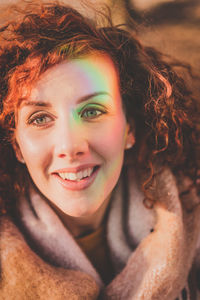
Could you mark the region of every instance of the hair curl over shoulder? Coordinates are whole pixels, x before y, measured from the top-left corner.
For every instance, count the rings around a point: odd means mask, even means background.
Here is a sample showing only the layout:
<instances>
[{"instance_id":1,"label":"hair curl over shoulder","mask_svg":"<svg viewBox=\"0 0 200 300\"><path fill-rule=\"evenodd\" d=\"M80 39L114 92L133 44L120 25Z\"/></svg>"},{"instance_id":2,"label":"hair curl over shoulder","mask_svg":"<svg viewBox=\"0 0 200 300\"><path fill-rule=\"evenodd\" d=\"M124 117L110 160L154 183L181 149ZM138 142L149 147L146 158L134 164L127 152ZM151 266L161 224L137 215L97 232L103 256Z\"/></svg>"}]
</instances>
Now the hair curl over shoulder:
<instances>
[{"instance_id":1,"label":"hair curl over shoulder","mask_svg":"<svg viewBox=\"0 0 200 300\"><path fill-rule=\"evenodd\" d=\"M144 188L154 176L154 161L160 161L163 165L168 164L174 172L182 173L192 178L195 185L197 181L198 163L199 131L198 125L199 109L196 101L186 86L185 82L176 74L171 66L165 61L160 53L154 49L142 46L135 35L112 24L111 20L107 17L108 25L100 28L95 22L84 17L72 8L57 3L51 4L44 4L36 7L29 13L25 8L21 16L21 20L11 21L0 27L0 105L1 109L0 122L0 136L1 140L0 157L0 194L2 199L1 206L2 211L11 207L17 192L23 189L23 168L16 158L12 146L14 137L16 118L15 112L23 98L23 86L30 89L43 72L52 66L64 60L79 57L94 51L100 51L110 55L119 73L121 94L127 119L134 124L136 143L134 149L128 153L134 157L139 170L150 169L148 180L144 184Z\"/></svg>"}]
</instances>

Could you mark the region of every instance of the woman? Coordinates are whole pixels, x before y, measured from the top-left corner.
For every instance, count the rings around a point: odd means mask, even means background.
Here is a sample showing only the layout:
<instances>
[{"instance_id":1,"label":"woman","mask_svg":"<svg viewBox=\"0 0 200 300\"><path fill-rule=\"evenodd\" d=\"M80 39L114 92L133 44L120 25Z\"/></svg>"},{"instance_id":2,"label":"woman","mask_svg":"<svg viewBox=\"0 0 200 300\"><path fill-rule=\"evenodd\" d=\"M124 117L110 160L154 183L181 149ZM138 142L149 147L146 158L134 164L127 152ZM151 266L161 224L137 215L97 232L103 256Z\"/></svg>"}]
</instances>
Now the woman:
<instances>
[{"instance_id":1,"label":"woman","mask_svg":"<svg viewBox=\"0 0 200 300\"><path fill-rule=\"evenodd\" d=\"M35 7L30 14L24 10L22 18L8 23L1 27L0 71L1 75L1 199L2 206L1 229L1 282L0 291L1 299L98 299L174 299L180 297L193 298L188 283L188 276L194 258L199 226L199 199L197 195L197 179L198 163L197 150L199 133L197 127L198 108L185 84L155 50L143 47L133 35L109 23L107 27L99 27L70 7L56 3Z\"/></svg>"}]
</instances>

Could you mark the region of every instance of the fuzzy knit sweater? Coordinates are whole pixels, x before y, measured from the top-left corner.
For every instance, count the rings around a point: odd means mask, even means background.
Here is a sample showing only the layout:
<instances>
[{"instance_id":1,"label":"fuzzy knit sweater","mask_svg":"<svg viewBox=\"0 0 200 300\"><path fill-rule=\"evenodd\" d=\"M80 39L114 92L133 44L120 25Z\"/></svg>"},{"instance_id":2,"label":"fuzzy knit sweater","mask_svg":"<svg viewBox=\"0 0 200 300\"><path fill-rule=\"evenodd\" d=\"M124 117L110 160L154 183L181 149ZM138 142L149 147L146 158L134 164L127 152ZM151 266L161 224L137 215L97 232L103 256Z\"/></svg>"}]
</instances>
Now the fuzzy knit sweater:
<instances>
[{"instance_id":1,"label":"fuzzy knit sweater","mask_svg":"<svg viewBox=\"0 0 200 300\"><path fill-rule=\"evenodd\" d=\"M18 203L20 227L16 226L11 218L7 216L1 217L0 238L1 275L0 280L0 300L34 300L38 299L45 300L79 299L142 300L158 299L162 300L193 299L188 287L188 275L195 257L199 245L198 236L200 225L200 210L197 204L199 200L195 189L188 189L192 182L187 178L176 179L168 168L159 171L155 178L155 184L152 192L156 201L153 209L146 208L143 203L144 196L140 189L134 169L129 167L122 175L113 193L107 219L107 241L116 275L114 279L105 287L100 276L86 256L82 251L70 233L64 226L56 214L44 199L32 190L27 198L21 198ZM182 298L183 290L185 291L186 298Z\"/></svg>"}]
</instances>

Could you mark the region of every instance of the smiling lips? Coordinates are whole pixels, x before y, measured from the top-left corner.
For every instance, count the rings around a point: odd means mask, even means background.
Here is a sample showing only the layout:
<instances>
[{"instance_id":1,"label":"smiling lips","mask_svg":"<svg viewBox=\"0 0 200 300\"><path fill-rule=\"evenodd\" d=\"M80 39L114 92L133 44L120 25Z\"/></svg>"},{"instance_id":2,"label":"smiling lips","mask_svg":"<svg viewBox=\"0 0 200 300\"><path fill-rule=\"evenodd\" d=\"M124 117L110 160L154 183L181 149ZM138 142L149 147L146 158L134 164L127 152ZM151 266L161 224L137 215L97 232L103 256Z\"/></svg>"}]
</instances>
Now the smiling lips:
<instances>
[{"instance_id":1,"label":"smiling lips","mask_svg":"<svg viewBox=\"0 0 200 300\"><path fill-rule=\"evenodd\" d=\"M75 191L85 189L91 185L95 179L100 168L100 166L93 166L91 167L87 167L75 170L72 170L72 169L67 172L66 170L61 170L56 173L52 173L58 180L61 185L66 189L73 190Z\"/></svg>"}]
</instances>

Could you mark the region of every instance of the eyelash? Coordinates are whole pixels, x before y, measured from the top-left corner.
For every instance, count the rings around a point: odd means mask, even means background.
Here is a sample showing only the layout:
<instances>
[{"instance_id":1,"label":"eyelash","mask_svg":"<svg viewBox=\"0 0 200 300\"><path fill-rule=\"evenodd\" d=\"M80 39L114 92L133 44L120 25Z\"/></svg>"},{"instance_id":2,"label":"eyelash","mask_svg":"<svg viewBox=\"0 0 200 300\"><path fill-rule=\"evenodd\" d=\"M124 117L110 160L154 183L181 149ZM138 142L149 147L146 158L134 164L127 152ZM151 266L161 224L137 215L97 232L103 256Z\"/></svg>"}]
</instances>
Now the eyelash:
<instances>
[{"instance_id":1,"label":"eyelash","mask_svg":"<svg viewBox=\"0 0 200 300\"><path fill-rule=\"evenodd\" d=\"M79 113L79 114L81 118L84 118L88 120L92 120L100 117L101 115L106 114L106 111L102 109L95 107L88 107L84 109ZM38 127L43 127L43 128L48 126L51 121L40 124L35 122L39 119L41 119L48 118L52 120L54 118L45 113L39 113L37 114L35 116L35 114L28 119L27 123L28 125L32 125ZM98 114L94 116L86 117L84 117L84 114L92 111L93 112L98 112Z\"/></svg>"},{"instance_id":2,"label":"eyelash","mask_svg":"<svg viewBox=\"0 0 200 300\"><path fill-rule=\"evenodd\" d=\"M84 118L84 113L91 112L91 111L93 112L97 111L95 112L99 112L100 113L94 116L87 117L85 118L91 120L97 118L106 113L106 111L102 109L95 107L88 107L84 109L83 109L81 113L80 114L81 117Z\"/></svg>"},{"instance_id":3,"label":"eyelash","mask_svg":"<svg viewBox=\"0 0 200 300\"><path fill-rule=\"evenodd\" d=\"M52 120L53 118L48 115L44 113L39 113L41 114L34 115L30 117L27 123L29 124L27 125L33 125L37 127L44 127L48 126L48 123L50 122L46 122L42 124L33 123L35 122L39 119L46 118L48 118Z\"/></svg>"}]
</instances>

